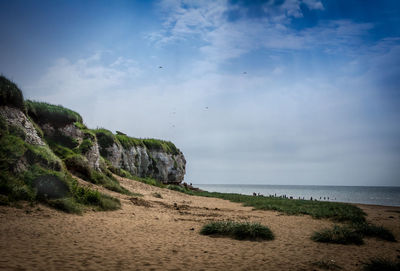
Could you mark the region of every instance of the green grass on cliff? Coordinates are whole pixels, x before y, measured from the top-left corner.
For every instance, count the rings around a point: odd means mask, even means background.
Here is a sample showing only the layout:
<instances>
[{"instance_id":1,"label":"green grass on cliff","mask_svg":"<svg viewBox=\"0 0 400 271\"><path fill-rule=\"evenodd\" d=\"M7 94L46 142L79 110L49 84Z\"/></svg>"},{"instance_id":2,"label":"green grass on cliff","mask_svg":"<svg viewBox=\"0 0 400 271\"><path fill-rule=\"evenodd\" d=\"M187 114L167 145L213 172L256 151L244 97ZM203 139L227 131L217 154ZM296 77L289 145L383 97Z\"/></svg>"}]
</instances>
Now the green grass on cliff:
<instances>
[{"instance_id":1,"label":"green grass on cliff","mask_svg":"<svg viewBox=\"0 0 400 271\"><path fill-rule=\"evenodd\" d=\"M25 103L27 109L28 115L32 117L34 121L42 123L50 123L56 127L60 127L77 122L82 123L82 117L76 112L66 108L60 105L54 105L47 103L27 100Z\"/></svg>"},{"instance_id":2,"label":"green grass on cliff","mask_svg":"<svg viewBox=\"0 0 400 271\"><path fill-rule=\"evenodd\" d=\"M11 81L2 75L0 75L0 106L5 105L17 108L23 110L21 111L25 111L25 108L23 95L21 91L16 84Z\"/></svg>"},{"instance_id":3,"label":"green grass on cliff","mask_svg":"<svg viewBox=\"0 0 400 271\"><path fill-rule=\"evenodd\" d=\"M176 155L180 153L179 149L171 142L157 139L143 139L130 137L126 135L118 134L114 136L116 137L116 138L121 144L125 149L129 149L133 147L145 147L150 150L156 150L165 152L169 154Z\"/></svg>"},{"instance_id":4,"label":"green grass on cliff","mask_svg":"<svg viewBox=\"0 0 400 271\"><path fill-rule=\"evenodd\" d=\"M61 160L51 151L47 145L43 146L33 145L29 144L24 141L25 135L21 130L16 127L8 125L6 121L0 115L0 205L12 205L22 200L32 202L30 203L40 202L69 213L80 213L89 207L98 210L114 210L120 208L120 204L119 200L103 194L89 188L85 188L79 185L66 170Z\"/></svg>"},{"instance_id":5,"label":"green grass on cliff","mask_svg":"<svg viewBox=\"0 0 400 271\"><path fill-rule=\"evenodd\" d=\"M73 155L68 156L63 160L68 170L79 177L85 180L104 187L112 191L128 195L132 194L130 191L122 187L105 165L102 165L101 172L91 169L86 158L78 153Z\"/></svg>"}]
</instances>

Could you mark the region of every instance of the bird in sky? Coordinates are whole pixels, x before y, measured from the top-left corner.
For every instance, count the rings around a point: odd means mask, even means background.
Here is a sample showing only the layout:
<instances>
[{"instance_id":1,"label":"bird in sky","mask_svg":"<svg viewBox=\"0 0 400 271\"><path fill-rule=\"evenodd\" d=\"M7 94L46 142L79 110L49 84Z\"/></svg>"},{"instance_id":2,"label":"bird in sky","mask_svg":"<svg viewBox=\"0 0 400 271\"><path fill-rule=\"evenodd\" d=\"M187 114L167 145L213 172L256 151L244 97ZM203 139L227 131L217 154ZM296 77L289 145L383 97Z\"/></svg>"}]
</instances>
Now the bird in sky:
<instances>
[{"instance_id":1,"label":"bird in sky","mask_svg":"<svg viewBox=\"0 0 400 271\"><path fill-rule=\"evenodd\" d=\"M164 68L161 66L159 66L159 69Z\"/></svg>"}]
</instances>

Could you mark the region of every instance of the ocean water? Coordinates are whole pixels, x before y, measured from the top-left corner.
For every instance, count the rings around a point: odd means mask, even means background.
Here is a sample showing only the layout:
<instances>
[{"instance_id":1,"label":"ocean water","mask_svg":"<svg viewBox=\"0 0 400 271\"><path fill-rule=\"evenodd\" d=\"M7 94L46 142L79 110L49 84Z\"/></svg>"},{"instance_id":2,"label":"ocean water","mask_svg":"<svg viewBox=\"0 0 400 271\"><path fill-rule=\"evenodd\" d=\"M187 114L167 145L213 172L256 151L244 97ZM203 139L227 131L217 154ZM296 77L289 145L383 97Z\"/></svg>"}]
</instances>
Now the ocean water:
<instances>
[{"instance_id":1,"label":"ocean water","mask_svg":"<svg viewBox=\"0 0 400 271\"><path fill-rule=\"evenodd\" d=\"M400 187L381 187L359 186L321 186L299 185L239 185L217 184L196 184L195 187L211 192L236 193L250 195L254 192L259 193L265 196L272 195L281 196L285 195L289 198L291 196L296 199L300 198L309 199L311 198L324 201L355 203L369 204L391 206L400 206Z\"/></svg>"}]
</instances>

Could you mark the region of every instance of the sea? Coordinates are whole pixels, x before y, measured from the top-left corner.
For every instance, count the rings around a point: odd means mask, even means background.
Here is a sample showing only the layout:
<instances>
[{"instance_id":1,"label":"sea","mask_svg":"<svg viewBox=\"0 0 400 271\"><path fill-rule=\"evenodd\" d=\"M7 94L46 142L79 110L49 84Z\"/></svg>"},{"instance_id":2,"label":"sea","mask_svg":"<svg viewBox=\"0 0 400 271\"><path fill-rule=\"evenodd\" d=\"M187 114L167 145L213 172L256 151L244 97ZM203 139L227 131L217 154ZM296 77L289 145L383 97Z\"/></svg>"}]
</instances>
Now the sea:
<instances>
[{"instance_id":1,"label":"sea","mask_svg":"<svg viewBox=\"0 0 400 271\"><path fill-rule=\"evenodd\" d=\"M361 186L327 186L305 185L257 185L225 184L195 184L194 186L198 187L203 190L211 192L234 193L249 195L253 195L253 193L259 194L264 196L268 196L272 195L277 197L281 196L292 197L295 199L315 199L323 201L354 203L368 204L390 206L400 206L400 187Z\"/></svg>"}]
</instances>

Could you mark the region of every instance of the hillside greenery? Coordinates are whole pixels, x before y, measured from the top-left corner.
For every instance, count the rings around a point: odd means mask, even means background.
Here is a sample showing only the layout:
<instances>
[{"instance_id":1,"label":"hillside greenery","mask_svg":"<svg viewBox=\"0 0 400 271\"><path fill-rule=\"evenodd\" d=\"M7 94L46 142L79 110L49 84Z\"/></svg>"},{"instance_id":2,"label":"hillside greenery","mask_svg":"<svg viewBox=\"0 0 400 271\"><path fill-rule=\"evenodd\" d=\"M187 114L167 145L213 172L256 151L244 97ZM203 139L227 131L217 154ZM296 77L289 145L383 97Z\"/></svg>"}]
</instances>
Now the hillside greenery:
<instances>
[{"instance_id":1,"label":"hillside greenery","mask_svg":"<svg viewBox=\"0 0 400 271\"><path fill-rule=\"evenodd\" d=\"M99 210L114 210L120 208L120 203L118 199L108 196L90 188L81 186L67 170L64 159L76 155L80 156L89 150L95 139L95 134L83 125L81 116L77 113L61 106L57 106L39 102L29 101L24 102L22 93L18 87L4 76L0 76L0 106L10 106L22 110L32 122L40 137L41 137L51 144L47 145L33 145L25 142L26 132L18 126L10 124L0 115L0 205L12 205L21 200L33 203L40 202L64 211L72 213L79 213L88 208ZM80 144L75 139L55 133L51 138L45 138L43 132L34 120L44 122L49 122L56 127L72 123L79 126L84 135L84 140ZM90 172L90 176L97 183L105 183L112 190L126 192L127 190L122 188L109 171L107 176Z\"/></svg>"},{"instance_id":2,"label":"hillside greenery","mask_svg":"<svg viewBox=\"0 0 400 271\"><path fill-rule=\"evenodd\" d=\"M28 100L25 103L28 115L32 117L35 122L44 123L49 123L56 127L60 127L77 122L82 123L82 117L76 112L66 108L60 105L54 105L47 103Z\"/></svg>"},{"instance_id":3,"label":"hillside greenery","mask_svg":"<svg viewBox=\"0 0 400 271\"><path fill-rule=\"evenodd\" d=\"M112 198L89 188L81 187L66 170L61 160L46 146L38 146L29 144L24 141L20 133L15 133L16 129L10 129L4 119L0 116L0 125L2 129L0 136L0 204L4 205L13 204L20 200L28 201L33 203L40 202L64 211L72 213L80 213L89 206L98 210L114 210L120 208L120 203L118 199Z\"/></svg>"},{"instance_id":4,"label":"hillside greenery","mask_svg":"<svg viewBox=\"0 0 400 271\"><path fill-rule=\"evenodd\" d=\"M5 105L17 108L23 110L21 111L25 111L25 107L23 95L21 91L16 84L11 81L2 75L0 75L0 106Z\"/></svg>"}]
</instances>

